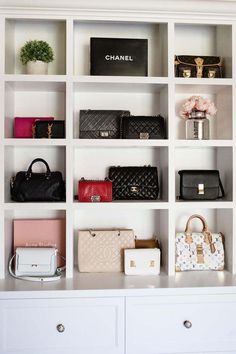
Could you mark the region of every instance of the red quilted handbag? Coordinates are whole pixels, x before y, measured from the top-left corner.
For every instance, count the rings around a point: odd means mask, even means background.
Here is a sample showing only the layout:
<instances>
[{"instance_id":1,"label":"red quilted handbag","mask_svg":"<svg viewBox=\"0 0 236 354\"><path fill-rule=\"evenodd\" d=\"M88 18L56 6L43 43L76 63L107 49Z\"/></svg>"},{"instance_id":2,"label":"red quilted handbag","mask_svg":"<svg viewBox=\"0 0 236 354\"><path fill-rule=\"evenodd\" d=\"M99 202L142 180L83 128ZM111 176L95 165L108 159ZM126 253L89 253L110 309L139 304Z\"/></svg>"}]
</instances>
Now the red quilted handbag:
<instances>
[{"instance_id":1,"label":"red quilted handbag","mask_svg":"<svg viewBox=\"0 0 236 354\"><path fill-rule=\"evenodd\" d=\"M111 202L112 200L112 183L109 179L101 180L85 180L83 177L78 183L78 200L81 202Z\"/></svg>"}]
</instances>

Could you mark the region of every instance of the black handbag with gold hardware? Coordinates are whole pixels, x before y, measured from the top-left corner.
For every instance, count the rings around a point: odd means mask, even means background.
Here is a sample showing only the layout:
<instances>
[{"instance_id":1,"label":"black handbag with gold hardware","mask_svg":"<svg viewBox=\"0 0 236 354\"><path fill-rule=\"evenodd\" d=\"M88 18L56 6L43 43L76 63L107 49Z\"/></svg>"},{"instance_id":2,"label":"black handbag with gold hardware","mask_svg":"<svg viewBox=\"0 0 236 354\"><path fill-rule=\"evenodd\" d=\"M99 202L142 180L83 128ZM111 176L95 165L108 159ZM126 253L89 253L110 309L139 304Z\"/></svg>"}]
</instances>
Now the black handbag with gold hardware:
<instances>
[{"instance_id":1,"label":"black handbag with gold hardware","mask_svg":"<svg viewBox=\"0 0 236 354\"><path fill-rule=\"evenodd\" d=\"M179 55L175 55L175 77L196 78L223 78L222 62L222 58L218 56L201 56Z\"/></svg>"},{"instance_id":2,"label":"black handbag with gold hardware","mask_svg":"<svg viewBox=\"0 0 236 354\"><path fill-rule=\"evenodd\" d=\"M177 173L180 175L180 199L191 200L215 200L219 198L223 198L225 194L222 183L220 179L220 175L218 170L182 170Z\"/></svg>"},{"instance_id":3,"label":"black handbag with gold hardware","mask_svg":"<svg viewBox=\"0 0 236 354\"><path fill-rule=\"evenodd\" d=\"M59 138L65 138L65 125L64 121L60 120L53 120L51 121L36 121L35 124L35 133L34 137L37 138L46 138L50 139Z\"/></svg>"},{"instance_id":4,"label":"black handbag with gold hardware","mask_svg":"<svg viewBox=\"0 0 236 354\"><path fill-rule=\"evenodd\" d=\"M149 166L114 166L109 168L109 178L113 183L112 192L113 190L113 199L118 200L154 200L158 198L159 189L157 168Z\"/></svg>"}]
</instances>

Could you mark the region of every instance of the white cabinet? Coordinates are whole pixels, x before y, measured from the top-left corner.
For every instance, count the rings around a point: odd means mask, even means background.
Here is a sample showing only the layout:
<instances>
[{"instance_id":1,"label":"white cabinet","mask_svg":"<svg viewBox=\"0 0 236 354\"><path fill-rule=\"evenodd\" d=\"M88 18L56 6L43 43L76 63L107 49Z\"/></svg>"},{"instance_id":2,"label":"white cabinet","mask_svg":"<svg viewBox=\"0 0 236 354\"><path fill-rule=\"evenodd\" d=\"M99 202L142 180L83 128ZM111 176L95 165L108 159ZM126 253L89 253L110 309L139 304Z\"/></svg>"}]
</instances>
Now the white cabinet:
<instances>
[{"instance_id":1,"label":"white cabinet","mask_svg":"<svg viewBox=\"0 0 236 354\"><path fill-rule=\"evenodd\" d=\"M127 350L126 354L133 354L196 353L215 353L217 352L236 353L236 300L235 296L216 296L167 296L136 298L127 298L127 313L126 318L127 322L126 326Z\"/></svg>"},{"instance_id":2,"label":"white cabinet","mask_svg":"<svg viewBox=\"0 0 236 354\"><path fill-rule=\"evenodd\" d=\"M30 300L0 300L0 354L12 353L19 354L53 354L57 353L70 354L124 354L124 301L122 298L78 299L71 299L53 299L47 300L38 299Z\"/></svg>"}]
</instances>

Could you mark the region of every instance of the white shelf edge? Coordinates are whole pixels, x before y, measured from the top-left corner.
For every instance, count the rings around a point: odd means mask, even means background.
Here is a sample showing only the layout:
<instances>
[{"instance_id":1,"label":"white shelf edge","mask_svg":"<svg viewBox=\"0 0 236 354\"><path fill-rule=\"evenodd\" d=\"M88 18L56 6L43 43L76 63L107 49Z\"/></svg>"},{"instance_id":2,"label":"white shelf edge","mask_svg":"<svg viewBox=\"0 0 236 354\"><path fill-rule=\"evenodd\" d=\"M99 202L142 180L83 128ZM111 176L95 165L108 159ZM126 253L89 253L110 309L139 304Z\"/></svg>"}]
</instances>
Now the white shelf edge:
<instances>
[{"instance_id":1,"label":"white shelf edge","mask_svg":"<svg viewBox=\"0 0 236 354\"><path fill-rule=\"evenodd\" d=\"M73 78L74 83L102 83L100 84L108 83L112 83L116 84L119 83L144 84L168 84L170 79L166 77L159 77L137 76L108 76L78 75L74 75Z\"/></svg>"},{"instance_id":2,"label":"white shelf edge","mask_svg":"<svg viewBox=\"0 0 236 354\"><path fill-rule=\"evenodd\" d=\"M233 140L176 140L175 143L175 147L231 147L234 145Z\"/></svg>"},{"instance_id":3,"label":"white shelf edge","mask_svg":"<svg viewBox=\"0 0 236 354\"><path fill-rule=\"evenodd\" d=\"M49 146L66 146L67 144L67 140L65 139L24 139L6 138L8 139L4 139L3 144L4 142L4 146L20 146L24 147L31 146L44 146L42 147Z\"/></svg>"},{"instance_id":4,"label":"white shelf edge","mask_svg":"<svg viewBox=\"0 0 236 354\"><path fill-rule=\"evenodd\" d=\"M197 208L206 209L231 209L234 207L234 203L231 201L227 201L215 200L213 201L176 201L175 203L175 207L178 208L184 208L188 207L194 209L194 208L199 209Z\"/></svg>"},{"instance_id":5,"label":"white shelf edge","mask_svg":"<svg viewBox=\"0 0 236 354\"><path fill-rule=\"evenodd\" d=\"M5 82L62 82L62 83L67 81L67 75L36 75L18 74L3 74L3 78Z\"/></svg>"},{"instance_id":6,"label":"white shelf edge","mask_svg":"<svg viewBox=\"0 0 236 354\"><path fill-rule=\"evenodd\" d=\"M95 208L104 209L110 209L114 208L114 209L118 208L139 209L168 209L169 207L169 203L165 201L116 201L104 203L87 203L79 202L75 201L73 204L73 208L76 210L79 209L97 209Z\"/></svg>"},{"instance_id":7,"label":"white shelf edge","mask_svg":"<svg viewBox=\"0 0 236 354\"><path fill-rule=\"evenodd\" d=\"M45 202L39 203L41 202L35 203L23 203L7 202L3 204L4 211L5 210L23 210L21 209L28 210L33 210L31 209L40 210L63 210L67 210L68 208L66 202L54 202L50 203Z\"/></svg>"},{"instance_id":8,"label":"white shelf edge","mask_svg":"<svg viewBox=\"0 0 236 354\"><path fill-rule=\"evenodd\" d=\"M108 140L100 139L74 139L73 142L74 147L95 147L121 147L119 148L126 147L165 147L169 145L169 141L167 139L165 140L149 140L127 139L112 139Z\"/></svg>"},{"instance_id":9,"label":"white shelf edge","mask_svg":"<svg viewBox=\"0 0 236 354\"><path fill-rule=\"evenodd\" d=\"M218 78L213 79L203 78L176 78L175 77L174 82L176 85L220 85L218 86L232 85L234 84L234 80L231 78L222 78L216 79Z\"/></svg>"}]
</instances>

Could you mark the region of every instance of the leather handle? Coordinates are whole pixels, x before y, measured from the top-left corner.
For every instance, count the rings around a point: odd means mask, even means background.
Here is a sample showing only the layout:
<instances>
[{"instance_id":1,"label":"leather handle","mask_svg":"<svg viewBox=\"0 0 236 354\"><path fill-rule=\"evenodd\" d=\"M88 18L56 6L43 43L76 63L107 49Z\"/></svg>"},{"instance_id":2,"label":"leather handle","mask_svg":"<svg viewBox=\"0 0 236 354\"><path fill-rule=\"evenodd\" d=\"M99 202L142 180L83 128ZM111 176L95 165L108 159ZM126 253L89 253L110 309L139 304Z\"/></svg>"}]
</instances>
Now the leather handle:
<instances>
[{"instance_id":1,"label":"leather handle","mask_svg":"<svg viewBox=\"0 0 236 354\"><path fill-rule=\"evenodd\" d=\"M205 219L201 216L197 214L195 214L190 217L189 218L187 222L185 232L186 234L190 234L192 233L190 225L191 221L195 218L196 218L200 219L203 225L202 233L203 232L209 232L208 227L208 226Z\"/></svg>"},{"instance_id":2,"label":"leather handle","mask_svg":"<svg viewBox=\"0 0 236 354\"><path fill-rule=\"evenodd\" d=\"M33 160L30 165L28 169L27 174L31 174L32 172L32 168L35 163L40 162L44 163L45 167L46 165L47 172L45 173L50 174L51 172L48 164L44 159L40 158L37 158Z\"/></svg>"}]
</instances>

